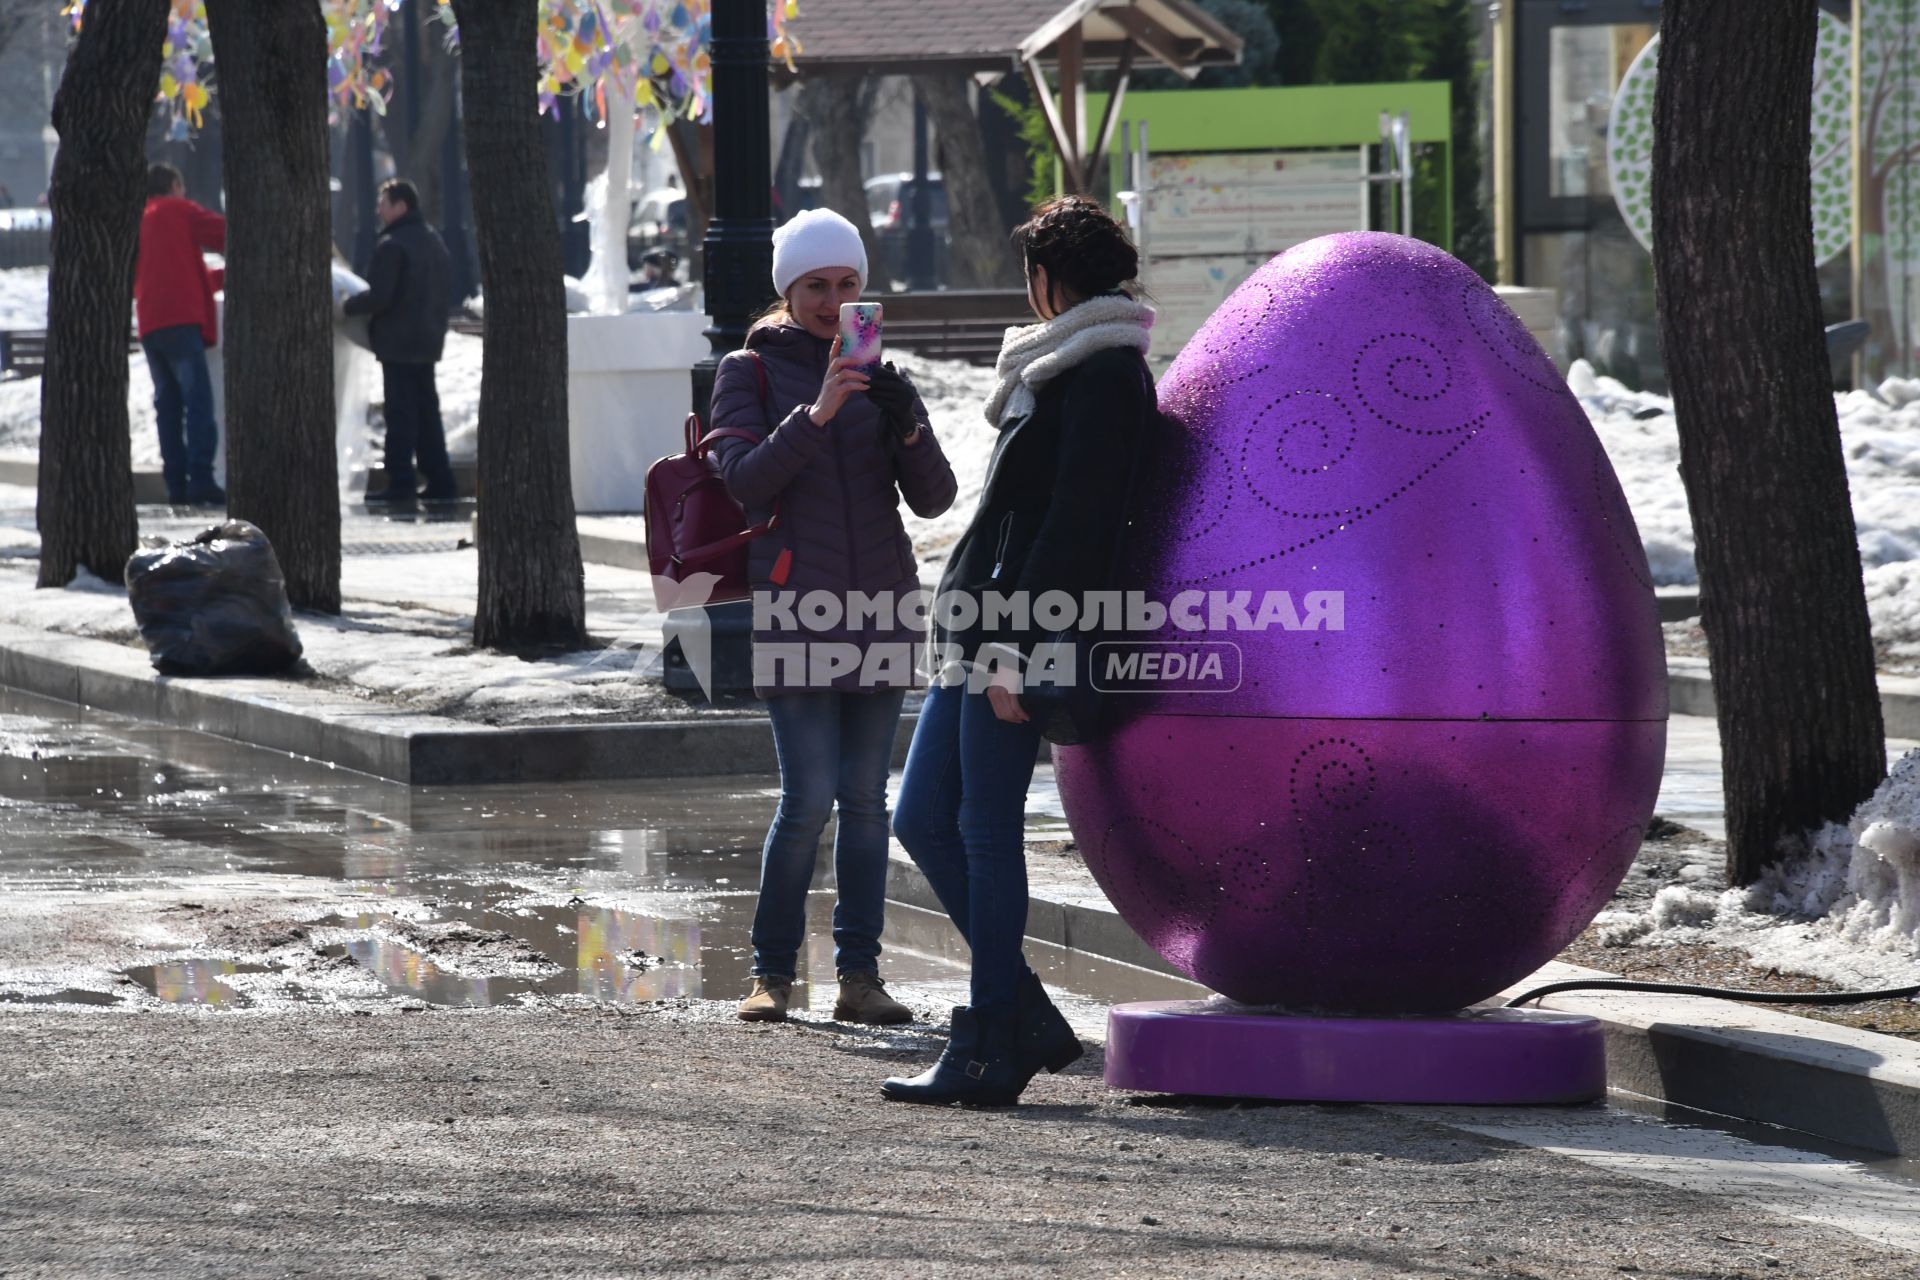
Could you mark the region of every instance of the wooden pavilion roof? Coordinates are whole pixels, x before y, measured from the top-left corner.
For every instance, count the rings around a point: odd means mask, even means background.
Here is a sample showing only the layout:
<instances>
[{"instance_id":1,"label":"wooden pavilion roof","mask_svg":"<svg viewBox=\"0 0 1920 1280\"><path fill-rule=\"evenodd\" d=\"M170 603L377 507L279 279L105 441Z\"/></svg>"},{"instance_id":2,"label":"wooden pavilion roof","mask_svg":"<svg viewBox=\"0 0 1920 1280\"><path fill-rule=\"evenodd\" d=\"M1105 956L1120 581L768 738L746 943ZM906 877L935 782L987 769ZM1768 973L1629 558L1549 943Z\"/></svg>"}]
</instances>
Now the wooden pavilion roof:
<instances>
[{"instance_id":1,"label":"wooden pavilion roof","mask_svg":"<svg viewBox=\"0 0 1920 1280\"><path fill-rule=\"evenodd\" d=\"M1208 66L1238 64L1243 40L1189 0L947 0L808 0L792 28L803 49L795 58L799 75L844 72L881 75L906 74L938 68L982 74L1020 71L1028 60L1055 61L1054 48L1067 32L1079 30L1084 68L1115 68L1140 52L1189 77Z\"/></svg>"}]
</instances>

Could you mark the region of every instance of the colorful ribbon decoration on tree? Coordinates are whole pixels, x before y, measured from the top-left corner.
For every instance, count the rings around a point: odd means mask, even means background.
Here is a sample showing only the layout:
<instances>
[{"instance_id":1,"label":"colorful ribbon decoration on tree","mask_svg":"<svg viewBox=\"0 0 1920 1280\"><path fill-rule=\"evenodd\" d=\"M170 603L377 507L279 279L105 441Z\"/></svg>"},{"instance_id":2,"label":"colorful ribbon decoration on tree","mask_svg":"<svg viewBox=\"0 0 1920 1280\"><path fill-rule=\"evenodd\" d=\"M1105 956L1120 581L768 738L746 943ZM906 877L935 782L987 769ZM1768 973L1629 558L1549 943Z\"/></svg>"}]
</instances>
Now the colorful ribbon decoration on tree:
<instances>
[{"instance_id":1,"label":"colorful ribbon decoration on tree","mask_svg":"<svg viewBox=\"0 0 1920 1280\"><path fill-rule=\"evenodd\" d=\"M711 100L711 0L543 0L539 34L541 67L540 101L542 112L557 113L558 99L575 92L589 96L596 116L604 121L611 103L631 97L633 107L652 116L655 130L675 117L705 121ZM798 0L771 0L768 32L773 54L791 66L800 47L787 25L798 13Z\"/></svg>"},{"instance_id":2,"label":"colorful ribbon decoration on tree","mask_svg":"<svg viewBox=\"0 0 1920 1280\"><path fill-rule=\"evenodd\" d=\"M203 4L198 0L172 0L162 52L160 81L157 97L169 105L172 115L170 135L180 139L201 126L211 95L204 73L211 63L211 46ZM76 32L82 27L87 0L67 0L61 11Z\"/></svg>"},{"instance_id":3,"label":"colorful ribbon decoration on tree","mask_svg":"<svg viewBox=\"0 0 1920 1280\"><path fill-rule=\"evenodd\" d=\"M711 104L710 0L541 0L538 28L541 111L557 114L560 97L585 94L604 121L610 100L628 99L651 119L654 133L675 118L706 121ZM319 0L328 30L328 94L337 108L385 111L394 78L384 59L389 23L406 0ZM171 110L171 134L178 139L201 127L213 87L213 51L202 0L172 0L157 98ZM800 46L787 26L799 13L798 0L770 0L768 28L773 54L791 66ZM449 41L457 46L457 29L449 0L435 0L436 14L449 29ZM62 10L76 32L83 22L87 0L67 0Z\"/></svg>"}]
</instances>

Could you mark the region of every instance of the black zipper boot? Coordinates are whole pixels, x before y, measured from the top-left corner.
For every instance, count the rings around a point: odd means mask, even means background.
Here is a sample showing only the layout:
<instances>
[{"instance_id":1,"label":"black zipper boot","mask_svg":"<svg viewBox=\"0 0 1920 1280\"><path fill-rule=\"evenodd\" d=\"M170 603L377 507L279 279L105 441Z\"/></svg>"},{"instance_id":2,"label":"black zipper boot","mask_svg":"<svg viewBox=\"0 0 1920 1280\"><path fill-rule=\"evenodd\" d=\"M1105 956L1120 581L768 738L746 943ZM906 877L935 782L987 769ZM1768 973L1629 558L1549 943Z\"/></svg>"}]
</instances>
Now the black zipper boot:
<instances>
[{"instance_id":1,"label":"black zipper boot","mask_svg":"<svg viewBox=\"0 0 1920 1280\"><path fill-rule=\"evenodd\" d=\"M1083 1055L1084 1050L1067 1021L1050 1000L1040 979L1030 968L1022 982L1019 993L1016 1055L1022 1088L1041 1068L1051 1073L1059 1072Z\"/></svg>"},{"instance_id":2,"label":"black zipper boot","mask_svg":"<svg viewBox=\"0 0 1920 1280\"><path fill-rule=\"evenodd\" d=\"M989 1106L1014 1105L1031 1074L1020 1069L1015 1051L1016 1020L1011 1016L984 1014L962 1005L953 1009L951 1034L946 1048L933 1068L913 1078L892 1077L883 1082L882 1094L890 1100L936 1105L960 1103Z\"/></svg>"}]
</instances>

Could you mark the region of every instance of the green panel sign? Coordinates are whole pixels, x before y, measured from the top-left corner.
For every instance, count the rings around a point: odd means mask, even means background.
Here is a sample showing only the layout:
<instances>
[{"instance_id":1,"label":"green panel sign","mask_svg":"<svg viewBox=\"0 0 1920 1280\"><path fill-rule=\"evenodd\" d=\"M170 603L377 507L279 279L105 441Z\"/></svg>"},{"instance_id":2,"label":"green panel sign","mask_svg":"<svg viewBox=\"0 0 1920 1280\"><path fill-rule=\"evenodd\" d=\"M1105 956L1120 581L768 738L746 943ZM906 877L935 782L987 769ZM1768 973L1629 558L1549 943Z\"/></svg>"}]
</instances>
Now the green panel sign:
<instances>
[{"instance_id":1,"label":"green panel sign","mask_svg":"<svg viewBox=\"0 0 1920 1280\"><path fill-rule=\"evenodd\" d=\"M1294 87L1130 92L1122 102L1121 121L1149 122L1151 148L1158 153L1308 149L1380 143L1380 111L1406 112L1414 143L1447 143L1450 139L1450 84L1442 81ZM1108 94L1088 94L1088 133L1094 132L1104 115Z\"/></svg>"}]
</instances>

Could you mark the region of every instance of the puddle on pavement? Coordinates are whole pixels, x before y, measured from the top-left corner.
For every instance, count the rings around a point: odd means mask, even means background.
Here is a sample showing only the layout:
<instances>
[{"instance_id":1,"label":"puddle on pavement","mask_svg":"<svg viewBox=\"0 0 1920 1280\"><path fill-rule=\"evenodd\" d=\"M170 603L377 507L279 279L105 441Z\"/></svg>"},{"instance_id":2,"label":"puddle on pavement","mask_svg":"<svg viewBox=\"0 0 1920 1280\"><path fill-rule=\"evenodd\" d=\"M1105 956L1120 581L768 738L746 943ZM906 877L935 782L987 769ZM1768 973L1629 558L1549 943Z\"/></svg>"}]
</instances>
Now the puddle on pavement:
<instances>
[{"instance_id":1,"label":"puddle on pavement","mask_svg":"<svg viewBox=\"0 0 1920 1280\"><path fill-rule=\"evenodd\" d=\"M10 991L0 991L0 1004L67 1005L111 1006L121 1003L120 998L109 993L78 989L67 989L55 992L29 995Z\"/></svg>"},{"instance_id":2,"label":"puddle on pavement","mask_svg":"<svg viewBox=\"0 0 1920 1280\"><path fill-rule=\"evenodd\" d=\"M142 880L167 881L170 898L191 900L196 876L292 875L352 888L367 909L301 924L327 941L316 957L345 956L392 997L444 1006L488 1006L559 995L620 1002L684 998L736 999L750 986L749 931L756 900L759 848L777 799L777 780L769 777L414 789L302 759L0 690L0 887L137 888ZM276 1001L322 998L290 972L281 983L231 980L279 971L282 967L196 957L127 969L126 976L160 1001L218 1009L249 1009L270 991ZM890 903L882 964L885 978L938 1004L964 1002L966 949L943 917ZM1047 981L1101 1001L1185 997L1199 992L1192 984L1093 957L1037 945L1031 958ZM796 994L803 1006L825 1014L834 1000L831 856L824 848L808 905L809 927ZM1050 778L1034 791L1034 836L1064 832ZM429 920L399 915L384 899L428 904ZM437 930L466 926L451 942Z\"/></svg>"},{"instance_id":3,"label":"puddle on pavement","mask_svg":"<svg viewBox=\"0 0 1920 1280\"><path fill-rule=\"evenodd\" d=\"M221 1007L248 1007L252 1001L222 980L238 974L275 972L273 966L241 963L226 960L195 958L134 967L123 970L124 976L157 998L169 1003Z\"/></svg>"}]
</instances>

